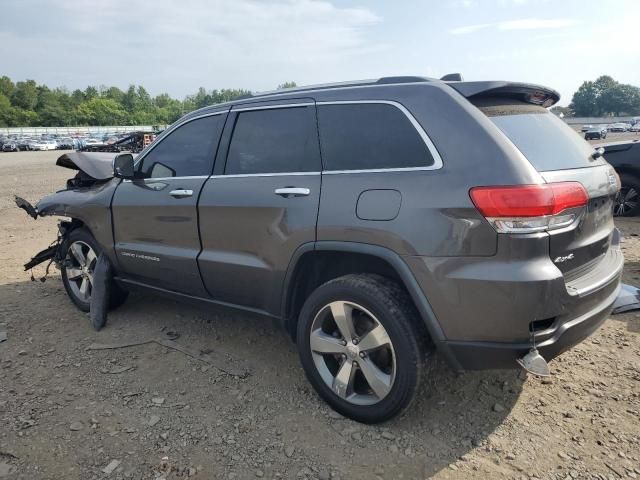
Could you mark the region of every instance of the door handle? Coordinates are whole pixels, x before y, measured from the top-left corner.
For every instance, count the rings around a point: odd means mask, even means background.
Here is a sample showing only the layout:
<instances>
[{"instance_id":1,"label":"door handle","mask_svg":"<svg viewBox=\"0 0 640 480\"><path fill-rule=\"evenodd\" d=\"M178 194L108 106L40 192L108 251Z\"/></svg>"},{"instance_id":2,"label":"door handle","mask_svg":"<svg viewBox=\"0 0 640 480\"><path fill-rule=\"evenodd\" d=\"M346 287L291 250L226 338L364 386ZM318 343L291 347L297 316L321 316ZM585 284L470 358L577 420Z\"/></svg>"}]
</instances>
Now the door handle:
<instances>
[{"instance_id":1,"label":"door handle","mask_svg":"<svg viewBox=\"0 0 640 480\"><path fill-rule=\"evenodd\" d=\"M302 187L286 187L280 188L275 189L275 194L287 198L291 197L306 196L310 195L310 189Z\"/></svg>"},{"instance_id":2,"label":"door handle","mask_svg":"<svg viewBox=\"0 0 640 480\"><path fill-rule=\"evenodd\" d=\"M175 189L170 192L170 195L176 198L180 198L191 197L193 194L193 190L187 189Z\"/></svg>"}]
</instances>

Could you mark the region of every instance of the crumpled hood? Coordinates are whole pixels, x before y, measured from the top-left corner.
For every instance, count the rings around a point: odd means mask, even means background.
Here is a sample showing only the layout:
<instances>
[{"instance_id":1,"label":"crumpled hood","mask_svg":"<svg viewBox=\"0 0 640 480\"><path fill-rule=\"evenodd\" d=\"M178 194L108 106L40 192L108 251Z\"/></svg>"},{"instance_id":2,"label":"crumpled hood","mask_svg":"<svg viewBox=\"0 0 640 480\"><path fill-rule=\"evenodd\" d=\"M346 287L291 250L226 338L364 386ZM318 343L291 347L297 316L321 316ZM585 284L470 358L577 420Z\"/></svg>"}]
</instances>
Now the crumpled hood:
<instances>
[{"instance_id":1,"label":"crumpled hood","mask_svg":"<svg viewBox=\"0 0 640 480\"><path fill-rule=\"evenodd\" d=\"M97 180L105 180L113 177L113 159L120 153L108 152L86 152L74 151L61 156L56 160L56 165L63 167L81 171L93 178Z\"/></svg>"}]
</instances>

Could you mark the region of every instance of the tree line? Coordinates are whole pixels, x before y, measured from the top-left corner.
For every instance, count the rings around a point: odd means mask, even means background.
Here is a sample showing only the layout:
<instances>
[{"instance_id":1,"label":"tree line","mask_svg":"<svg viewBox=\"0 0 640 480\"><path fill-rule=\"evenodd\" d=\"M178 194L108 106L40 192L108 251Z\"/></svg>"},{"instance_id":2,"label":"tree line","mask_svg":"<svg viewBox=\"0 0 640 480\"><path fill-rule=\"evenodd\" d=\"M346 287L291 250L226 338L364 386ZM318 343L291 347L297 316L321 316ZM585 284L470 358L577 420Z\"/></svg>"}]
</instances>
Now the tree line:
<instances>
[{"instance_id":1,"label":"tree line","mask_svg":"<svg viewBox=\"0 0 640 480\"><path fill-rule=\"evenodd\" d=\"M143 86L131 85L126 91L114 86L89 86L83 90L78 89L70 91L63 87L51 88L29 80L15 82L3 75L0 79L0 127L29 126L82 126L127 125L159 125L170 124L188 112L208 105L228 101L251 94L250 90L236 89L205 90L202 86L195 94L186 96L183 100L175 99L165 93L152 97ZM553 107L553 111L569 116L599 116L640 115L640 88L618 82L605 74L593 81L585 81L574 94L569 107ZM295 82L285 82L277 88L286 88L296 86Z\"/></svg>"},{"instance_id":2,"label":"tree line","mask_svg":"<svg viewBox=\"0 0 640 480\"><path fill-rule=\"evenodd\" d=\"M640 88L614 80L611 76L603 75L592 81L585 81L574 94L569 107L555 107L551 109L558 113L562 112L566 116L589 117L595 117L629 115L640 115Z\"/></svg>"},{"instance_id":3,"label":"tree line","mask_svg":"<svg viewBox=\"0 0 640 480\"><path fill-rule=\"evenodd\" d=\"M173 98L165 93L152 97L143 86L130 85L126 92L115 86L89 86L83 90L78 89L70 91L63 87L53 88L38 84L33 80L13 82L8 76L1 76L0 81L0 127L45 126L88 126L125 125L159 125L170 124L188 112L208 105L228 101L251 94L249 90L237 89L215 89L209 91L202 87L194 94L186 97L182 100ZM284 88L295 86L295 82L286 82L277 87Z\"/></svg>"}]
</instances>

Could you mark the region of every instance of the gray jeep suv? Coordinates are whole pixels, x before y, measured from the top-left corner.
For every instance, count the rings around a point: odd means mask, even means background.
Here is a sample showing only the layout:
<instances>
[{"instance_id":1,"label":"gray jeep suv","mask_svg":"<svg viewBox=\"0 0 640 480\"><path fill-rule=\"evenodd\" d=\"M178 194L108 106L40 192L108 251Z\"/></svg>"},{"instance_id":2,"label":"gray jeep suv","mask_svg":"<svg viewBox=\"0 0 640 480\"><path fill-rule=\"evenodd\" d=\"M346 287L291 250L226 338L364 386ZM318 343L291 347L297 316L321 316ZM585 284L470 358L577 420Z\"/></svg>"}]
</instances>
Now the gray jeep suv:
<instances>
[{"instance_id":1,"label":"gray jeep suv","mask_svg":"<svg viewBox=\"0 0 640 480\"><path fill-rule=\"evenodd\" d=\"M41 200L36 207L21 203L33 216L62 215L72 219L61 223L59 243L38 255L28 266L52 257L59 265L68 295L81 310L89 310L96 256L103 251L114 269L111 305L120 304L133 286L207 303L231 306L277 319L297 343L304 372L320 396L340 413L363 422L379 422L398 414L411 403L430 352L436 350L456 369L517 368L517 361L533 347L549 360L589 336L608 316L619 290L623 259L612 217L612 202L620 185L616 173L598 152L546 109L559 99L557 92L541 86L501 81L474 82L437 80L420 77L397 77L278 91L201 109L182 117L136 157L121 153L108 168L81 155L61 157L58 164L81 170L66 189Z\"/></svg>"}]
</instances>

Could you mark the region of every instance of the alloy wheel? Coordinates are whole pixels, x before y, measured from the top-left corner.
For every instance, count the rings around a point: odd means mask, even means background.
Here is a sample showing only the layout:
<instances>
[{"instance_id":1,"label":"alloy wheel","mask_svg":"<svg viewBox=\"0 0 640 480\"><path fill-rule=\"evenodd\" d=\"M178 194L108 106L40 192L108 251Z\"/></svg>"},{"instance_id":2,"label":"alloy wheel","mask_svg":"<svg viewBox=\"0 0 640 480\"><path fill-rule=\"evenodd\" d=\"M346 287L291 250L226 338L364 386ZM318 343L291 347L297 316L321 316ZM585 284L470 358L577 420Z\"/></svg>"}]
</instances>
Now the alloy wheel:
<instances>
[{"instance_id":1,"label":"alloy wheel","mask_svg":"<svg viewBox=\"0 0 640 480\"><path fill-rule=\"evenodd\" d=\"M330 303L321 309L313 320L309 339L311 352L316 369L325 383L336 395L350 403L358 405L371 405L377 403L389 394L394 383L396 371L396 357L393 345L385 328L375 316L363 307L352 302L336 301Z\"/></svg>"},{"instance_id":2,"label":"alloy wheel","mask_svg":"<svg viewBox=\"0 0 640 480\"><path fill-rule=\"evenodd\" d=\"M68 248L64 266L68 282L72 292L76 297L83 302L90 303L93 286L93 274L97 259L95 251L86 243L82 241L74 241Z\"/></svg>"},{"instance_id":3,"label":"alloy wheel","mask_svg":"<svg viewBox=\"0 0 640 480\"><path fill-rule=\"evenodd\" d=\"M616 196L614 204L614 214L617 216L622 216L637 208L638 204L640 200L638 193L634 188L630 187L625 187L623 186Z\"/></svg>"}]
</instances>

